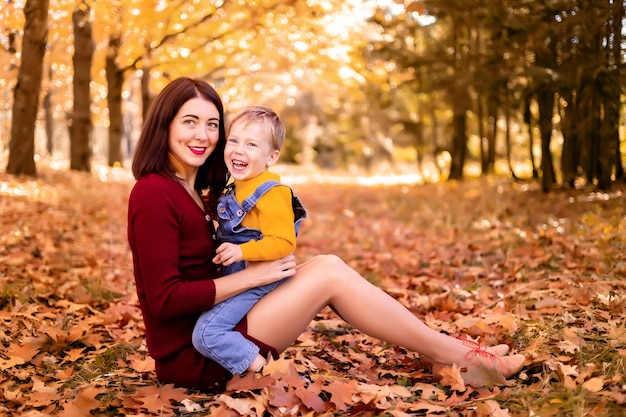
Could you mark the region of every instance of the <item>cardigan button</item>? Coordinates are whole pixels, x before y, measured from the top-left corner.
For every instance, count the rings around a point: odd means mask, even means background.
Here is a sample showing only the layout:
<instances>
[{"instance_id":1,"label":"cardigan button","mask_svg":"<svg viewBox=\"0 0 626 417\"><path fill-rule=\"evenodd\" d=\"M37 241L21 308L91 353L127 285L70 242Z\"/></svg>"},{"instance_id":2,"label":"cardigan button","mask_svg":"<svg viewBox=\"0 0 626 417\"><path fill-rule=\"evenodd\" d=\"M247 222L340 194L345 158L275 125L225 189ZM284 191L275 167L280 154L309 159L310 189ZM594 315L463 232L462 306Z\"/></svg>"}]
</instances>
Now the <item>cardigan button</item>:
<instances>
[{"instance_id":1,"label":"cardigan button","mask_svg":"<svg viewBox=\"0 0 626 417\"><path fill-rule=\"evenodd\" d=\"M211 221L211 219L210 215L206 214L208 215L205 215L205 220L207 221Z\"/></svg>"}]
</instances>

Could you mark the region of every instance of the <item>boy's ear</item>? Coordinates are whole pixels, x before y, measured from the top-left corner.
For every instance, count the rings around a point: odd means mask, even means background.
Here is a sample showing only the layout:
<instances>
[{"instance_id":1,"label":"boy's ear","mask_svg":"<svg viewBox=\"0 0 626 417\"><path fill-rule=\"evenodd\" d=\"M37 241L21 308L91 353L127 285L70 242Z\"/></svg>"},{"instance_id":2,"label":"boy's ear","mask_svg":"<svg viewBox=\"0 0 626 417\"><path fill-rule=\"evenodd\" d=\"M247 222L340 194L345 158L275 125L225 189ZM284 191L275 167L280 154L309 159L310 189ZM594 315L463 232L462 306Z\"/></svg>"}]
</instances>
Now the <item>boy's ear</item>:
<instances>
[{"instance_id":1,"label":"boy's ear","mask_svg":"<svg viewBox=\"0 0 626 417\"><path fill-rule=\"evenodd\" d=\"M273 150L271 154L269 159L266 165L268 167L273 166L278 160L280 155L280 151L278 150Z\"/></svg>"}]
</instances>

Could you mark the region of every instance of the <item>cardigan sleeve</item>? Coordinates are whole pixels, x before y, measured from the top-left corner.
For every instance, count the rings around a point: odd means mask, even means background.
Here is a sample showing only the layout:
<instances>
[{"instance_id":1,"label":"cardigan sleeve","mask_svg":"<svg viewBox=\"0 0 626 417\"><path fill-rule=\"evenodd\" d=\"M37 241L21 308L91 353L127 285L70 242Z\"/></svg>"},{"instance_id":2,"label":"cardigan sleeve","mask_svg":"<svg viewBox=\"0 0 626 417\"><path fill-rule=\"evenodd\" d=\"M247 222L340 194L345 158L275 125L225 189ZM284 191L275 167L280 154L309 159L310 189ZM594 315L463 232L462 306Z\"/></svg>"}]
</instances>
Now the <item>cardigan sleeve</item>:
<instances>
[{"instance_id":1,"label":"cardigan sleeve","mask_svg":"<svg viewBox=\"0 0 626 417\"><path fill-rule=\"evenodd\" d=\"M292 207L292 194L289 187L280 185L273 188L266 193L246 216L256 216L256 220L263 236L260 240L247 242L240 245L242 251L243 259L249 261L275 260L294 252L296 248L296 237L294 225L294 215Z\"/></svg>"},{"instance_id":2,"label":"cardigan sleeve","mask_svg":"<svg viewBox=\"0 0 626 417\"><path fill-rule=\"evenodd\" d=\"M129 199L129 242L132 250L138 292L145 302L145 306L156 319L168 319L198 313L209 309L215 304L215 285L212 278L217 276L217 270L210 260L215 247L205 223L204 215L186 193L177 189L178 184L169 178L151 177L145 181L141 180L136 184Z\"/></svg>"}]
</instances>

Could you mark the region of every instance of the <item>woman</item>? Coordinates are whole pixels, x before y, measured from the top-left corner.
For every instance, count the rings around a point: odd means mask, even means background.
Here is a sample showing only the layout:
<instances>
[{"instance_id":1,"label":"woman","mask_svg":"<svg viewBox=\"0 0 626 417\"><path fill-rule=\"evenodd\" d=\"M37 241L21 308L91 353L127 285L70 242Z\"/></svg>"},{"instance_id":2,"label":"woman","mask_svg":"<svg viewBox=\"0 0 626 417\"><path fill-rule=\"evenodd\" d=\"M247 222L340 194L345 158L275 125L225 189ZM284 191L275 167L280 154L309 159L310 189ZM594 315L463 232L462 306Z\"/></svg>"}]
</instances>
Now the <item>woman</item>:
<instances>
[{"instance_id":1,"label":"woman","mask_svg":"<svg viewBox=\"0 0 626 417\"><path fill-rule=\"evenodd\" d=\"M239 332L259 346L263 356L276 355L290 346L322 308L329 306L354 327L369 335L417 352L436 364L460 366L466 383L480 386L486 368L498 371L508 378L518 372L524 364L524 355L506 355L509 346L503 345L487 348L470 341L454 338L431 329L393 298L363 278L335 255L321 255L296 266L294 257L290 255L277 261L251 263L246 270L222 277L212 261L216 247L212 220L217 199L225 186L228 174L223 157L226 138L223 105L217 92L204 81L180 77L167 85L155 100L146 119L137 147L132 167L136 182L129 199L128 222L128 237L133 257L135 281L146 330L146 340L150 354L155 360L157 377L163 382L207 391L221 389L231 375L195 350L192 344L192 331L200 314L214 305L246 290L289 278L256 304L237 327Z\"/></svg>"}]
</instances>

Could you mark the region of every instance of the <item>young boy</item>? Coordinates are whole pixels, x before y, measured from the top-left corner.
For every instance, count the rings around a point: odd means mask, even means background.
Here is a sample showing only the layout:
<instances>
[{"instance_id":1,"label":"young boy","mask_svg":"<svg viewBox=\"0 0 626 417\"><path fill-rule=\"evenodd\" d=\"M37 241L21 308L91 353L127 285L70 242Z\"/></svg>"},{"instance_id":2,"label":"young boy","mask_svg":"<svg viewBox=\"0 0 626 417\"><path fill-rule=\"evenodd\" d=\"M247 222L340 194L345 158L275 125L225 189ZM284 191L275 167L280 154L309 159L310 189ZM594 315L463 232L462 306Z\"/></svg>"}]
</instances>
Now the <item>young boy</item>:
<instances>
[{"instance_id":1,"label":"young boy","mask_svg":"<svg viewBox=\"0 0 626 417\"><path fill-rule=\"evenodd\" d=\"M279 259L293 252L296 247L296 237L301 222L306 216L305 210L290 188L280 183L280 177L267 169L278 161L285 134L285 127L274 111L262 106L251 106L236 116L232 121L224 152L224 158L234 182L232 187L220 198L217 209L218 217L217 239L220 244L212 261L222 265L224 276L245 268L245 261L263 261ZM218 363L234 375L248 371L260 371L266 360L260 355L258 347L233 329L258 300L282 282L282 281L248 290L217 304L210 310L201 315L194 328L192 340L195 348L202 354Z\"/></svg>"}]
</instances>

